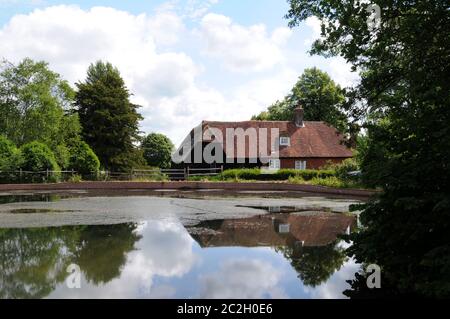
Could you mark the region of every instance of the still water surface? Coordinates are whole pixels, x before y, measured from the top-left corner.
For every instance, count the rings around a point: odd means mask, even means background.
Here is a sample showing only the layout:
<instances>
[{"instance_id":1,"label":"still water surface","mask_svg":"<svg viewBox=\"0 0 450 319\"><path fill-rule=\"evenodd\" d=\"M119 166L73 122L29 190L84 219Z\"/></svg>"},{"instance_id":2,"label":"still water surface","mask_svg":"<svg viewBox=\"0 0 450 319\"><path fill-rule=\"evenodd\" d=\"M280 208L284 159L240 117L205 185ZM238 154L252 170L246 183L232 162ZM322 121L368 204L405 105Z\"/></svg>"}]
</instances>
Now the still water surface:
<instances>
[{"instance_id":1,"label":"still water surface","mask_svg":"<svg viewBox=\"0 0 450 319\"><path fill-rule=\"evenodd\" d=\"M45 202L39 199L30 203L7 203L0 206L0 298L343 298L342 292L349 287L346 281L353 278L360 267L342 253L345 245L337 236L350 231L355 225L355 218L346 214L330 212L330 207L342 205L342 201L330 202L326 212L319 209L324 202L306 200L296 207L299 202L292 201L286 206L269 206L280 202L265 200L180 200L164 198L118 197L106 198L79 198ZM72 263L80 268L80 288L69 288L67 282L70 277L67 269ZM79 218L83 213L98 217L92 219ZM54 225L47 222L53 218L63 225ZM28 219L33 227L25 227L22 221ZM99 224L99 216L105 221L106 225ZM128 206L123 215L117 212ZM236 218L241 211L245 218ZM1 228L2 221L10 227ZM212 207L217 208L215 214L211 214ZM123 216L134 216L129 221Z\"/></svg>"}]
</instances>

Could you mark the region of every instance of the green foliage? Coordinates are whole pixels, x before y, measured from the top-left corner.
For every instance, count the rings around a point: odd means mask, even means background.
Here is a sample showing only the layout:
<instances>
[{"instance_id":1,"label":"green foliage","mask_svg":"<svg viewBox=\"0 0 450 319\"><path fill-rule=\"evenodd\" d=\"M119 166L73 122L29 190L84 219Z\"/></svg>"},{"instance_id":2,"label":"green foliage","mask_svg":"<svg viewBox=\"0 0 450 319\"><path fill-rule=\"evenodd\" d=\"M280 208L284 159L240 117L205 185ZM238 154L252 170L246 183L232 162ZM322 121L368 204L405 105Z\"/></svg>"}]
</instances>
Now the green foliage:
<instances>
[{"instance_id":1,"label":"green foliage","mask_svg":"<svg viewBox=\"0 0 450 319\"><path fill-rule=\"evenodd\" d=\"M91 175L96 175L100 168L100 162L98 158L88 144L82 141L77 140L77 141L72 142L70 146L69 169L72 169L82 176Z\"/></svg>"},{"instance_id":2,"label":"green foliage","mask_svg":"<svg viewBox=\"0 0 450 319\"><path fill-rule=\"evenodd\" d=\"M24 180L34 182L50 181L54 182L58 181L60 175L54 171L60 170L53 153L48 146L42 143L38 142L32 142L22 146L20 149L20 168L25 171L34 172L39 173L35 175L25 175ZM51 171L48 176L49 179L47 179L47 174L43 174L43 171Z\"/></svg>"},{"instance_id":3,"label":"green foliage","mask_svg":"<svg viewBox=\"0 0 450 319\"><path fill-rule=\"evenodd\" d=\"M79 183L83 181L83 180L82 176L78 174L75 174L69 177L68 182L73 183Z\"/></svg>"},{"instance_id":4,"label":"green foliage","mask_svg":"<svg viewBox=\"0 0 450 319\"><path fill-rule=\"evenodd\" d=\"M321 178L314 178L311 180L311 184L314 185L324 186L328 187L339 188L356 188L356 185L347 181L342 179L335 176L331 176L333 177Z\"/></svg>"},{"instance_id":5,"label":"green foliage","mask_svg":"<svg viewBox=\"0 0 450 319\"><path fill-rule=\"evenodd\" d=\"M0 171L10 171L15 169L17 164L18 151L16 147L11 141L4 137L5 136L0 135Z\"/></svg>"},{"instance_id":6,"label":"green foliage","mask_svg":"<svg viewBox=\"0 0 450 319\"><path fill-rule=\"evenodd\" d=\"M221 175L217 175L215 176L190 176L188 177L188 181L206 182L215 182L224 181L224 180Z\"/></svg>"},{"instance_id":7,"label":"green foliage","mask_svg":"<svg viewBox=\"0 0 450 319\"><path fill-rule=\"evenodd\" d=\"M61 169L65 169L69 167L70 159L70 152L69 148L65 145L57 145L54 151L53 151L56 161L58 165Z\"/></svg>"},{"instance_id":8,"label":"green foliage","mask_svg":"<svg viewBox=\"0 0 450 319\"><path fill-rule=\"evenodd\" d=\"M72 113L72 106L75 93L65 81L56 73L50 70L46 62L36 62L30 59L25 59L16 66L4 60L0 65L0 131L15 144L19 146L35 141L41 142L49 146L55 155L58 165L62 168L67 168L69 156L66 141L70 139L79 137L81 129L77 115Z\"/></svg>"},{"instance_id":9,"label":"green foliage","mask_svg":"<svg viewBox=\"0 0 450 319\"><path fill-rule=\"evenodd\" d=\"M138 151L135 145L139 140L138 122L143 118L137 111L138 106L129 102L130 94L118 70L109 63L99 61L89 67L86 80L82 83L77 83L76 103L81 124L83 138L92 148L100 160L102 166L108 170L117 171L126 171L143 164L142 152Z\"/></svg>"},{"instance_id":10,"label":"green foliage","mask_svg":"<svg viewBox=\"0 0 450 319\"><path fill-rule=\"evenodd\" d=\"M286 246L277 248L276 251L281 252L298 274L298 276L306 286L315 287L327 281L335 272L341 268L346 259L345 251L335 242L324 246L312 247L303 247L300 249L293 247Z\"/></svg>"},{"instance_id":11,"label":"green foliage","mask_svg":"<svg viewBox=\"0 0 450 319\"><path fill-rule=\"evenodd\" d=\"M345 131L347 124L346 115L342 112L342 107L344 100L343 90L331 79L327 73L315 68L305 69L289 95L282 101L278 101L269 107L267 112L263 112L257 116L252 118L256 120L277 120L275 121L285 120L289 121L293 119L293 110L300 105L304 108L305 114L305 120L312 121L323 121L335 127L341 131Z\"/></svg>"},{"instance_id":12,"label":"green foliage","mask_svg":"<svg viewBox=\"0 0 450 319\"><path fill-rule=\"evenodd\" d=\"M305 170L285 169L281 169L273 173L264 173L259 169L235 169L225 170L222 174L218 175L224 180L235 179L250 180L267 181L283 181L293 177L297 177L307 181L316 178L322 178L334 176L335 172L331 170Z\"/></svg>"},{"instance_id":13,"label":"green foliage","mask_svg":"<svg viewBox=\"0 0 450 319\"><path fill-rule=\"evenodd\" d=\"M141 146L143 150L145 160L149 166L153 166L161 168L170 168L171 164L171 155L174 148L173 144L169 138L162 134L152 133L147 136L144 139Z\"/></svg>"},{"instance_id":14,"label":"green foliage","mask_svg":"<svg viewBox=\"0 0 450 319\"><path fill-rule=\"evenodd\" d=\"M384 186L383 184L390 173L389 172L392 168L387 166L392 162L388 159L395 157L395 153L389 151L386 141L393 135L396 128L391 125L389 120L386 118L374 123L367 124L367 135L358 139L358 143L357 148L358 152L357 159L360 163L362 174L362 179L364 184L370 187Z\"/></svg>"},{"instance_id":15,"label":"green foliage","mask_svg":"<svg viewBox=\"0 0 450 319\"><path fill-rule=\"evenodd\" d=\"M83 272L87 281L96 285L105 284L120 276L122 269L127 261L127 254L135 249L135 244L141 239L141 235L136 232L137 224L131 223L126 224L94 226L87 226L80 232L78 240L78 250L74 250L75 259L75 263L79 265Z\"/></svg>"},{"instance_id":16,"label":"green foliage","mask_svg":"<svg viewBox=\"0 0 450 319\"><path fill-rule=\"evenodd\" d=\"M105 284L120 276L122 269L126 262L128 253L135 249L135 245L142 237L135 231L138 225L129 223L116 225L98 226L73 226L27 229L8 229L0 230L0 254L2 258L0 265L1 282L0 299L45 298L60 284L68 277L67 268L72 263L79 265L86 279L95 284Z\"/></svg>"},{"instance_id":17,"label":"green foliage","mask_svg":"<svg viewBox=\"0 0 450 319\"><path fill-rule=\"evenodd\" d=\"M336 177L340 179L345 180L355 179L355 177L350 176L349 173L359 171L360 169L358 162L355 158L349 158L338 164L333 164L326 167L327 169L334 170L335 172Z\"/></svg>"},{"instance_id":18,"label":"green foliage","mask_svg":"<svg viewBox=\"0 0 450 319\"><path fill-rule=\"evenodd\" d=\"M43 62L35 62L30 59L25 59L16 66L5 61L0 64L0 130L6 137L19 146L34 141L40 141L50 146L53 151L57 145L64 144L65 138L69 135L76 135L80 132L77 124L77 118L69 114L73 101L74 93L66 81L62 80L58 74L49 70L47 63Z\"/></svg>"},{"instance_id":19,"label":"green foliage","mask_svg":"<svg viewBox=\"0 0 450 319\"><path fill-rule=\"evenodd\" d=\"M48 171L58 171L59 168L54 155L50 148L44 144L39 142L32 142L22 146L20 149L21 153L21 169L34 172L50 170Z\"/></svg>"},{"instance_id":20,"label":"green foliage","mask_svg":"<svg viewBox=\"0 0 450 319\"><path fill-rule=\"evenodd\" d=\"M356 261L369 264L375 263L381 266L383 286L404 295L419 295L429 297L450 297L449 241L450 215L450 138L450 62L448 34L450 18L446 1L400 1L388 0L378 1L382 14L382 23L371 31L366 24L370 11L366 11L368 4L327 0L290 0L290 9L287 15L292 27L311 16L315 16L321 21L322 39L314 43L312 52L324 55L340 55L357 70L361 71L361 83L347 92L349 110L354 118L362 120L368 129L368 139L361 150L363 176L368 181L383 188L383 193L368 204L361 214L362 229L348 238L354 242L347 254L356 256ZM352 287L359 287L358 282L366 279L359 275L353 283ZM375 114L375 120L366 121L365 114Z\"/></svg>"}]
</instances>

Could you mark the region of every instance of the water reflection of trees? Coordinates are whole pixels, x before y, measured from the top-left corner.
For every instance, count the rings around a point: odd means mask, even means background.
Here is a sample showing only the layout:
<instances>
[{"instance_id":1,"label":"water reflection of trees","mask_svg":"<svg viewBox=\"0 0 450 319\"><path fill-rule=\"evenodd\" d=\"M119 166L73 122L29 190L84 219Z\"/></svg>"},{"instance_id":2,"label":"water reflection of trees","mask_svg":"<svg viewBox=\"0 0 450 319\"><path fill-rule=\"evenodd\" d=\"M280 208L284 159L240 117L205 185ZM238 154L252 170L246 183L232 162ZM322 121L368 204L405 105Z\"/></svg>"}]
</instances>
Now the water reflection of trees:
<instances>
[{"instance_id":1,"label":"water reflection of trees","mask_svg":"<svg viewBox=\"0 0 450 319\"><path fill-rule=\"evenodd\" d=\"M341 214L317 213L313 214L269 214L239 219L204 221L192 228L187 228L191 235L202 247L228 247L232 246L251 247L265 246L276 247L275 250L283 255L290 263L294 270L298 273L298 277L305 285L315 287L328 280L342 266L346 259L345 251L339 244L338 236L350 230L356 221L354 217Z\"/></svg>"},{"instance_id":2,"label":"water reflection of trees","mask_svg":"<svg viewBox=\"0 0 450 319\"><path fill-rule=\"evenodd\" d=\"M298 277L305 285L315 287L327 281L336 271L340 269L346 259L345 250L338 245L338 241L324 246L303 247L300 245L279 247L275 248L276 251L283 254L285 258L289 261L294 270L298 273Z\"/></svg>"},{"instance_id":3,"label":"water reflection of trees","mask_svg":"<svg viewBox=\"0 0 450 319\"><path fill-rule=\"evenodd\" d=\"M68 274L66 270L69 264L74 263L79 265L87 280L95 284L106 283L119 276L122 268L125 264L127 253L133 250L136 242L141 238L135 231L137 224L125 224L102 226L76 226L52 228L26 229L10 229L0 230L0 286L0 298L41 298L50 294L55 288L57 284L63 282Z\"/></svg>"},{"instance_id":4,"label":"water reflection of trees","mask_svg":"<svg viewBox=\"0 0 450 319\"><path fill-rule=\"evenodd\" d=\"M141 237L134 232L136 228L136 224L120 224L122 225L104 226L87 226L79 236L79 247L75 254L75 263L79 265L81 269L84 273L87 280L95 284L104 284L119 276L123 267L126 262L127 253L133 250L135 244Z\"/></svg>"}]
</instances>

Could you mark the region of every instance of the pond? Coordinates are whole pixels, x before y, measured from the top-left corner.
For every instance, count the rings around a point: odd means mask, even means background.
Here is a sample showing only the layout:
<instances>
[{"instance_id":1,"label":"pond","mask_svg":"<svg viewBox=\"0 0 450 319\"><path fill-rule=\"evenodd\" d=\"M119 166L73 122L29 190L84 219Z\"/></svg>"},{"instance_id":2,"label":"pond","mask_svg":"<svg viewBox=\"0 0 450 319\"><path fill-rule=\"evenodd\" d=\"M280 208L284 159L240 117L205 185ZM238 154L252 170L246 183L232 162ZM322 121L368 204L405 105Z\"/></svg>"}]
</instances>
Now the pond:
<instances>
[{"instance_id":1,"label":"pond","mask_svg":"<svg viewBox=\"0 0 450 319\"><path fill-rule=\"evenodd\" d=\"M353 230L356 225L356 217L347 213L349 205L356 201L315 197L291 198L219 198L207 197L198 199L145 196L83 197L27 196L4 197L0 209L0 298L344 298L343 291L350 287L345 281L352 279L360 266L344 255L345 243L337 237Z\"/></svg>"}]
</instances>

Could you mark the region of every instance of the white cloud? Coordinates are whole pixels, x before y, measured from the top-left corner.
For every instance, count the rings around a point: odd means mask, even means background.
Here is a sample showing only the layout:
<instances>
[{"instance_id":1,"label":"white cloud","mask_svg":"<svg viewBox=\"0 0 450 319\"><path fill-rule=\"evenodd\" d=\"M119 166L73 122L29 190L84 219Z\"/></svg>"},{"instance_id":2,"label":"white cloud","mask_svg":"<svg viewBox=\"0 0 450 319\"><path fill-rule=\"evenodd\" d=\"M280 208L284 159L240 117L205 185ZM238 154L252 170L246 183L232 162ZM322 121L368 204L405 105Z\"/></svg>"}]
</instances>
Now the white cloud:
<instances>
[{"instance_id":1,"label":"white cloud","mask_svg":"<svg viewBox=\"0 0 450 319\"><path fill-rule=\"evenodd\" d=\"M361 266L352 259L350 259L343 264L340 269L333 274L329 280L322 284L314 288L312 288L305 286L304 291L309 294L311 298L318 299L342 299L346 297L343 294L344 291L350 288L349 284L346 281L354 278L355 273L358 272Z\"/></svg>"},{"instance_id":2,"label":"white cloud","mask_svg":"<svg viewBox=\"0 0 450 319\"><path fill-rule=\"evenodd\" d=\"M82 10L75 6L56 6L40 10L36 10L27 15L16 15L10 21L0 32L1 54L12 61L28 56L35 59L43 59L49 61L52 67L73 82L84 78L87 66L92 62L100 59L109 61L118 66L127 80L133 80L135 73L141 75L147 72L147 76L154 76L151 72L156 69L155 65L161 61L166 64L168 58L172 58L179 64L186 63L186 58L182 55L163 58L156 53L156 44L163 34L166 41L172 42L176 40L178 30L182 28L181 22L172 15L165 14L155 17L150 17L144 14L135 16L123 11L102 7L95 7L87 11ZM172 29L166 28L167 24L172 24ZM180 56L182 61L177 61Z\"/></svg>"},{"instance_id":3,"label":"white cloud","mask_svg":"<svg viewBox=\"0 0 450 319\"><path fill-rule=\"evenodd\" d=\"M182 20L179 16L172 12L168 11L169 12L160 12L154 16L152 18L149 22L149 29L153 31L152 34L154 39L157 44L168 45L172 45L179 41L179 34L183 32L185 28Z\"/></svg>"},{"instance_id":4,"label":"white cloud","mask_svg":"<svg viewBox=\"0 0 450 319\"><path fill-rule=\"evenodd\" d=\"M99 7L83 10L76 6L56 6L34 11L26 15L15 15L0 31L0 51L3 57L16 62L28 56L34 59L48 61L51 68L60 73L72 83L83 80L89 64L97 60L107 60L119 68L130 90L134 94L133 101L143 106L140 110L145 119L142 123L142 128L145 132L160 131L169 135L175 142L179 142L191 128L195 126L203 119L234 120L243 120L258 112L271 103L275 97L282 98L286 91L281 89L286 83L275 81L284 78L282 74L251 81L236 92L231 92L228 97L216 89L205 85L199 85L197 79L202 70L201 65L195 63L191 57L182 51L170 49L180 38L190 35L181 18L170 10L158 10L152 17L145 14L135 15L111 8ZM281 58L281 52L278 46L287 40L290 33L284 28L277 28L269 38L262 25L245 28L230 24L230 28L246 29L247 35L236 42L230 40L229 45L239 49L239 44L243 44L242 58L231 58L231 63L256 69L270 65ZM229 21L225 16L211 16L220 20ZM246 44L247 40L254 36L256 41L251 44ZM163 52L159 47L167 47ZM275 57L270 56L271 51Z\"/></svg>"},{"instance_id":5,"label":"white cloud","mask_svg":"<svg viewBox=\"0 0 450 319\"><path fill-rule=\"evenodd\" d=\"M265 25L261 24L254 25L247 27L236 24L230 18L223 15L209 13L202 18L199 33L205 43L205 53L218 59L224 66L233 71L243 72L250 71L260 71L269 69L283 61L283 54L280 46L284 44L290 36L292 31L287 28L277 28L272 34L268 34Z\"/></svg>"},{"instance_id":6,"label":"white cloud","mask_svg":"<svg viewBox=\"0 0 450 319\"><path fill-rule=\"evenodd\" d=\"M235 298L244 299L258 299L267 297L274 298L286 298L285 294L279 286L281 275L280 271L276 269L269 263L254 259L240 259L226 262L217 273L210 274L203 276L201 283L202 285L200 298L217 299L231 299Z\"/></svg>"},{"instance_id":7,"label":"white cloud","mask_svg":"<svg viewBox=\"0 0 450 319\"><path fill-rule=\"evenodd\" d=\"M351 71L351 65L347 63L343 58L339 57L334 57L336 58L329 59L330 75L333 80L338 83L343 87L347 87L356 85L359 81L360 77L357 73Z\"/></svg>"},{"instance_id":8,"label":"white cloud","mask_svg":"<svg viewBox=\"0 0 450 319\"><path fill-rule=\"evenodd\" d=\"M311 36L305 40L305 45L306 45L310 46L314 41L320 38L321 34L321 24L320 20L316 17L314 16L310 16L312 17L308 17L305 21L306 26L308 26L311 30Z\"/></svg>"},{"instance_id":9,"label":"white cloud","mask_svg":"<svg viewBox=\"0 0 450 319\"><path fill-rule=\"evenodd\" d=\"M47 2L44 0L0 0L0 7L12 6L18 5L33 6L31 7L37 6L41 6L45 4Z\"/></svg>"},{"instance_id":10,"label":"white cloud","mask_svg":"<svg viewBox=\"0 0 450 319\"><path fill-rule=\"evenodd\" d=\"M121 270L120 277L102 285L89 284L82 275L81 289L68 289L65 282L58 285L55 290L50 294L49 298L152 298L173 298L177 290L169 284L154 284L154 278L166 278L171 279L175 277L180 278L191 270L198 258L193 251L193 240L182 225L175 220L168 219L163 221L151 221L141 225L138 230L139 234L143 235L142 239L136 243L136 249L127 254L127 261Z\"/></svg>"},{"instance_id":11,"label":"white cloud","mask_svg":"<svg viewBox=\"0 0 450 319\"><path fill-rule=\"evenodd\" d=\"M119 68L133 96L133 102L143 106L140 110L144 117L140 128L145 132L157 131L168 135L175 143L179 143L189 131L203 120L246 120L263 110L278 99L282 99L292 87L304 66L312 66L309 58L301 56L297 50L290 51L287 47L293 31L284 27L276 28L269 33L263 24L248 26L237 25L228 17L216 14L206 14L198 21L185 23L187 18L176 6L176 0L154 11L153 15L143 14L136 15L123 11L106 7L94 7L86 11L76 6L55 6L36 10L28 14L14 16L0 30L0 57L16 62L26 57L49 62L51 68L73 83L84 79L88 65L97 60L107 60ZM219 76L208 69L209 64L218 62L226 68L222 71L229 77L228 85L220 83L212 86L203 77ZM209 9L215 0L201 1L188 1L186 11ZM336 74L331 75L345 81L349 81L343 65L337 62L329 64ZM206 56L197 56L202 47Z\"/></svg>"}]
</instances>

